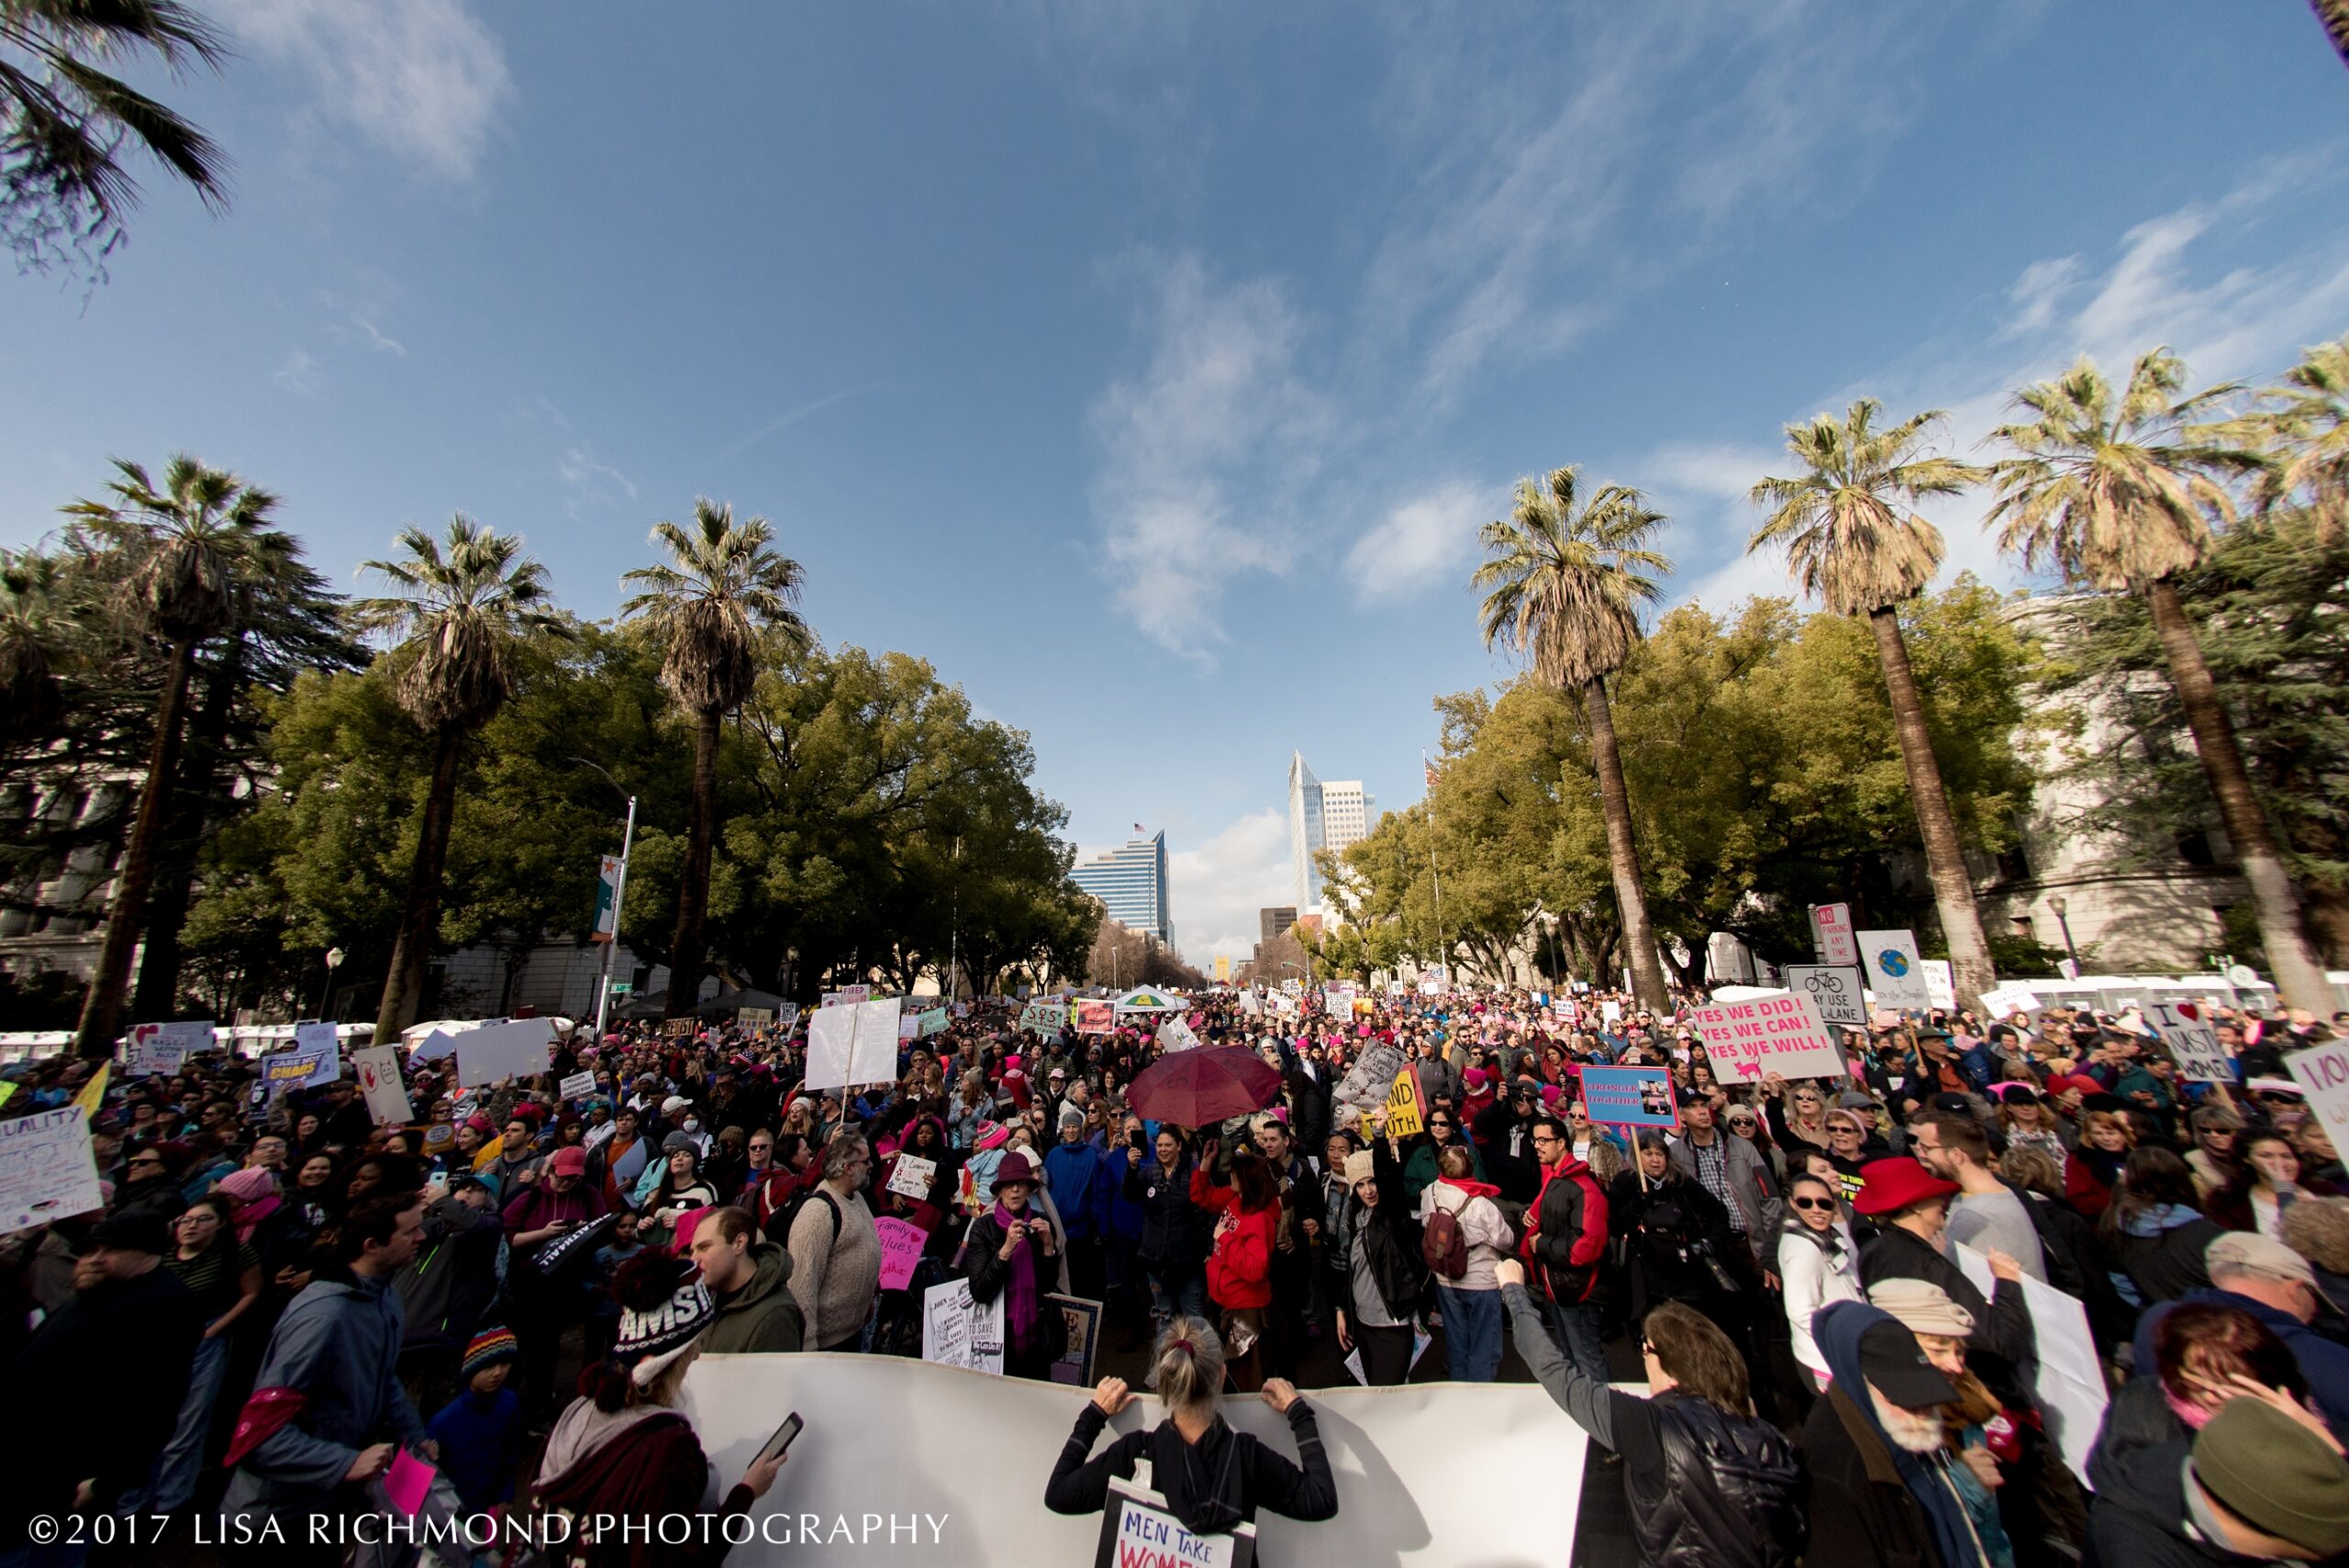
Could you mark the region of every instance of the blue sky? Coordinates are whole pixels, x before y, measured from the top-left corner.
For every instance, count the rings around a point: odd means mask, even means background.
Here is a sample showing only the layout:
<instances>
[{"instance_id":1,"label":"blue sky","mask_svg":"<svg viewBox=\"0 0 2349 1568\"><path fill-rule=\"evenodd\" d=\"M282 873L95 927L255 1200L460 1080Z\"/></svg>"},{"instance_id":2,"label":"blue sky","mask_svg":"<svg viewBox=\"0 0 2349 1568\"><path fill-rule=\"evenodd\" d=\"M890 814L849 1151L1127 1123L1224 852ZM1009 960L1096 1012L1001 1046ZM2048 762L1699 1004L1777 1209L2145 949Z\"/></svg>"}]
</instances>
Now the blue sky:
<instances>
[{"instance_id":1,"label":"blue sky","mask_svg":"<svg viewBox=\"0 0 2349 1568\"><path fill-rule=\"evenodd\" d=\"M1741 561L1747 486L1776 465L1779 427L1860 395L1951 410L1953 444L1976 440L2012 389L2087 350L2110 362L2166 340L2205 378L2269 375L2349 325L2349 79L2298 0L1685 5L1084 4L499 6L466 0L210 0L239 51L225 76L172 90L237 159L232 211L217 220L159 178L104 288L0 278L0 542L29 542L120 453L152 461L183 447L277 490L320 564L341 579L409 520L437 525L456 508L527 536L572 606L607 614L651 524L706 494L770 517L807 573L807 614L828 641L918 652L1036 744L1041 779L1091 850L1142 823L1169 831L1180 946L1245 952L1259 904L1285 901L1286 755L1408 805L1435 732L1428 698L1505 675L1475 638L1472 536L1520 475L1564 462L1652 491L1670 514L1675 595L1720 604L1783 585L1775 565ZM1998 575L1969 499L1942 516L1959 567Z\"/></svg>"}]
</instances>

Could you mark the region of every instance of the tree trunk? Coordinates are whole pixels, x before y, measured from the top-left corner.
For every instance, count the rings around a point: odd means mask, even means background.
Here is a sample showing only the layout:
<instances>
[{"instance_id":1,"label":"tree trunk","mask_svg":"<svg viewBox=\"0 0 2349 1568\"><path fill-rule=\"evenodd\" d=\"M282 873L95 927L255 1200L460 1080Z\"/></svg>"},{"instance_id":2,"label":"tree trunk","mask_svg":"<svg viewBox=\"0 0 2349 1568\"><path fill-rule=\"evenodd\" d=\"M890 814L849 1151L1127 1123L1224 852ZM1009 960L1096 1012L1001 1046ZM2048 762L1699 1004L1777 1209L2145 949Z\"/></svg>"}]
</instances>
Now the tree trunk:
<instances>
[{"instance_id":1,"label":"tree trunk","mask_svg":"<svg viewBox=\"0 0 2349 1568\"><path fill-rule=\"evenodd\" d=\"M404 897L403 909L373 1038L384 1045L397 1041L400 1031L417 1020L430 956L437 942L438 920L447 848L452 824L455 789L462 736L451 728L437 736L432 776Z\"/></svg>"},{"instance_id":2,"label":"tree trunk","mask_svg":"<svg viewBox=\"0 0 2349 1568\"><path fill-rule=\"evenodd\" d=\"M1917 685L1896 609L1887 606L1869 614L1925 853L1939 917L1950 952L1954 989L1960 1008L1976 1006L1981 993L1995 986L1996 973L1954 818L1932 745Z\"/></svg>"},{"instance_id":3,"label":"tree trunk","mask_svg":"<svg viewBox=\"0 0 2349 1568\"><path fill-rule=\"evenodd\" d=\"M2285 1005L2328 1018L2334 1006L2330 987L2303 932L2298 901L2274 835L2254 792L2230 719L2218 696L2195 629L2173 581L2163 579L2147 589L2148 605L2210 787L2250 893L2271 973Z\"/></svg>"},{"instance_id":4,"label":"tree trunk","mask_svg":"<svg viewBox=\"0 0 2349 1568\"><path fill-rule=\"evenodd\" d=\"M177 988L182 964L181 933L189 907L206 819L212 809L222 753L241 677L243 643L240 638L229 644L220 663L208 674L203 703L192 718L190 734L173 787L168 828L157 851L157 865L132 1003L133 1015L144 1020L172 1017L177 1010Z\"/></svg>"},{"instance_id":5,"label":"tree trunk","mask_svg":"<svg viewBox=\"0 0 2349 1568\"><path fill-rule=\"evenodd\" d=\"M165 671L149 768L132 829L116 876L96 967L88 989L75 1042L77 1055L93 1061L109 1058L122 1029L132 958L146 918L157 851L176 776L195 643L184 639L173 640Z\"/></svg>"},{"instance_id":6,"label":"tree trunk","mask_svg":"<svg viewBox=\"0 0 2349 1568\"><path fill-rule=\"evenodd\" d=\"M673 1018L691 1014L696 1006L705 957L705 925L717 804L717 765L721 717L714 711L698 715L687 858L680 885L677 917L672 947L671 979L664 1003L664 1018Z\"/></svg>"},{"instance_id":7,"label":"tree trunk","mask_svg":"<svg viewBox=\"0 0 2349 1568\"><path fill-rule=\"evenodd\" d=\"M1623 928L1623 943L1635 993L1642 1006L1660 1015L1669 1009L1669 996L1645 901L1641 869L1610 708L1602 679L1592 679L1582 692L1591 732L1593 764L1600 788L1613 881Z\"/></svg>"}]
</instances>

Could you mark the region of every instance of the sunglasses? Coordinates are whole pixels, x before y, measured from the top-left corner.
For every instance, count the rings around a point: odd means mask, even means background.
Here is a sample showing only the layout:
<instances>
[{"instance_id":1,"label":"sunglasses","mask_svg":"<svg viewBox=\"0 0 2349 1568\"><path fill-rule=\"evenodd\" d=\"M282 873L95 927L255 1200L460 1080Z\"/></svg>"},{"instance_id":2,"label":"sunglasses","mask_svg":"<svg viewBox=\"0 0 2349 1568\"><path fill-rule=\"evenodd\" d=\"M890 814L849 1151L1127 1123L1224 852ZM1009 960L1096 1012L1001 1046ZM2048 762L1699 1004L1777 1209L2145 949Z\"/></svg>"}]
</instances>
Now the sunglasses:
<instances>
[{"instance_id":1,"label":"sunglasses","mask_svg":"<svg viewBox=\"0 0 2349 1568\"><path fill-rule=\"evenodd\" d=\"M1727 1119L1727 1124L1732 1128L1754 1128L1757 1124L1753 1118L1731 1117Z\"/></svg>"},{"instance_id":2,"label":"sunglasses","mask_svg":"<svg viewBox=\"0 0 2349 1568\"><path fill-rule=\"evenodd\" d=\"M1789 1200L1795 1207L1807 1210L1832 1210L1836 1206L1832 1199L1797 1196Z\"/></svg>"}]
</instances>

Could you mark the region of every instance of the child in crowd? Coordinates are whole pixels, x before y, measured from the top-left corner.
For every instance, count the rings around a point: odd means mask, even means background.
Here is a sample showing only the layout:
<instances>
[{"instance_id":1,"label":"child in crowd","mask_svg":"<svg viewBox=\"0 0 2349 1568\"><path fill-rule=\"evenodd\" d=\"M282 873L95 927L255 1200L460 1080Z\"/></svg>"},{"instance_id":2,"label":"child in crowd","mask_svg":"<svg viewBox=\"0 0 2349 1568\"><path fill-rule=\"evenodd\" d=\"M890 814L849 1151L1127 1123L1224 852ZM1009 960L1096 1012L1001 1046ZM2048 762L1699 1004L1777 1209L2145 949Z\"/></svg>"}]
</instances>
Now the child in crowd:
<instances>
[{"instance_id":1,"label":"child in crowd","mask_svg":"<svg viewBox=\"0 0 2349 1568\"><path fill-rule=\"evenodd\" d=\"M523 1427L519 1396L506 1385L519 1348L513 1332L502 1326L491 1326L477 1333L469 1343L460 1372L464 1389L428 1423L428 1432L440 1447L439 1464L468 1514L513 1500Z\"/></svg>"}]
</instances>

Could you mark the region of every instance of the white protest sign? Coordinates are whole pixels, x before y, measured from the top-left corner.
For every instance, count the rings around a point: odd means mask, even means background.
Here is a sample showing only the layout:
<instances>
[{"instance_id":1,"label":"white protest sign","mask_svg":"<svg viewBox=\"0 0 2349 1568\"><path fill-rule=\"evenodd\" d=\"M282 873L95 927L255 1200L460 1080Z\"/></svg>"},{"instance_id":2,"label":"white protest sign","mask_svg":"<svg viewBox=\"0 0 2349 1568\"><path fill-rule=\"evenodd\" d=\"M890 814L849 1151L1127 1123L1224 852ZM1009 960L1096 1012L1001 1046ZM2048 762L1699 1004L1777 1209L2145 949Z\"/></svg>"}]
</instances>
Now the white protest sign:
<instances>
[{"instance_id":1,"label":"white protest sign","mask_svg":"<svg viewBox=\"0 0 2349 1568\"><path fill-rule=\"evenodd\" d=\"M1875 992L1879 1005L1893 1009L1923 1009L1932 1006L1930 992L1921 971L1921 961L1913 934L1908 930L1859 932L1856 936L1867 984Z\"/></svg>"},{"instance_id":2,"label":"white protest sign","mask_svg":"<svg viewBox=\"0 0 2349 1568\"><path fill-rule=\"evenodd\" d=\"M1105 1526L1104 1540L1094 1568L1237 1568L1241 1540L1253 1541L1255 1525L1243 1520L1235 1530L1199 1534L1186 1528L1155 1491L1138 1494L1130 1485L1112 1477L1109 1505L1115 1511L1114 1529Z\"/></svg>"},{"instance_id":3,"label":"white protest sign","mask_svg":"<svg viewBox=\"0 0 2349 1568\"><path fill-rule=\"evenodd\" d=\"M1860 972L1856 967L1834 965L1788 965L1785 973L1790 991L1809 995L1817 1006L1821 1021L1830 1027L1867 1028L1868 1013Z\"/></svg>"},{"instance_id":4,"label":"white protest sign","mask_svg":"<svg viewBox=\"0 0 2349 1568\"><path fill-rule=\"evenodd\" d=\"M544 1018L509 1021L466 1031L456 1039L459 1085L467 1087L490 1085L512 1077L546 1073L548 1069L552 1031L551 1023Z\"/></svg>"},{"instance_id":5,"label":"white protest sign","mask_svg":"<svg viewBox=\"0 0 2349 1568\"><path fill-rule=\"evenodd\" d=\"M1601 1002L1601 1015L1603 1023L1608 1026L1613 1026L1620 1023L1623 1018L1623 1006L1619 1001L1609 999Z\"/></svg>"},{"instance_id":6,"label":"white protest sign","mask_svg":"<svg viewBox=\"0 0 2349 1568\"><path fill-rule=\"evenodd\" d=\"M1700 1033L1717 1081L1725 1084L1756 1082L1772 1071L1792 1078L1841 1076L1846 1070L1832 1032L1820 1018L1817 1005L1808 994L1789 992L1691 1008L1688 1022Z\"/></svg>"},{"instance_id":7,"label":"white protest sign","mask_svg":"<svg viewBox=\"0 0 2349 1568\"><path fill-rule=\"evenodd\" d=\"M2286 1066L2306 1093L2310 1106L2332 1139L2336 1149L2349 1148L2349 1040L2335 1039L2285 1057Z\"/></svg>"},{"instance_id":8,"label":"white protest sign","mask_svg":"<svg viewBox=\"0 0 2349 1568\"><path fill-rule=\"evenodd\" d=\"M2234 1082L2232 1060L2217 1037L2214 1025L2203 1005L2191 1001L2154 1004L2151 1009L2154 1025L2176 1062L2181 1076L2188 1080L2232 1085Z\"/></svg>"},{"instance_id":9,"label":"white protest sign","mask_svg":"<svg viewBox=\"0 0 2349 1568\"><path fill-rule=\"evenodd\" d=\"M295 1026L295 1049L304 1052L317 1051L320 1053L320 1064L307 1082L307 1086L316 1086L339 1080L341 1075L341 1052L338 1028L332 1021L303 1021Z\"/></svg>"},{"instance_id":10,"label":"white protest sign","mask_svg":"<svg viewBox=\"0 0 2349 1568\"><path fill-rule=\"evenodd\" d=\"M217 1027L211 1020L142 1024L135 1026L126 1034L123 1050L123 1063L125 1077L177 1073L188 1055L214 1049Z\"/></svg>"},{"instance_id":11,"label":"white protest sign","mask_svg":"<svg viewBox=\"0 0 2349 1568\"><path fill-rule=\"evenodd\" d=\"M1170 1017L1162 1025L1156 1036L1159 1044L1168 1051L1196 1049L1201 1044L1200 1039L1184 1019Z\"/></svg>"},{"instance_id":12,"label":"white protest sign","mask_svg":"<svg viewBox=\"0 0 2349 1568\"><path fill-rule=\"evenodd\" d=\"M79 1106L66 1106L0 1122L0 1233L9 1233L103 1208L104 1201L85 1111Z\"/></svg>"},{"instance_id":13,"label":"white protest sign","mask_svg":"<svg viewBox=\"0 0 2349 1568\"><path fill-rule=\"evenodd\" d=\"M901 1043L918 1038L918 1014L903 1013L898 1018L896 1024L896 1039Z\"/></svg>"},{"instance_id":14,"label":"white protest sign","mask_svg":"<svg viewBox=\"0 0 2349 1568\"><path fill-rule=\"evenodd\" d=\"M558 1086L559 1096L565 1100L581 1098L593 1094L596 1085L594 1070L584 1070L565 1076L560 1081Z\"/></svg>"},{"instance_id":15,"label":"white protest sign","mask_svg":"<svg viewBox=\"0 0 2349 1568\"><path fill-rule=\"evenodd\" d=\"M351 1063L372 1118L377 1125L402 1125L413 1120L413 1108L400 1076L393 1046L357 1048L351 1054Z\"/></svg>"},{"instance_id":16,"label":"white protest sign","mask_svg":"<svg viewBox=\"0 0 2349 1568\"><path fill-rule=\"evenodd\" d=\"M2037 1361L2033 1385L2046 1433L2084 1486L2088 1485L2087 1461L2100 1430L2109 1399L2101 1367L2082 1302L2054 1286L2025 1275L2020 1283L2035 1340ZM1962 1243L1954 1246L1960 1269L1987 1298L1994 1295L1998 1284L1985 1255Z\"/></svg>"},{"instance_id":17,"label":"white protest sign","mask_svg":"<svg viewBox=\"0 0 2349 1568\"><path fill-rule=\"evenodd\" d=\"M878 1001L864 1001L858 1004L858 1023L850 1066L850 1082L855 1084L891 1084L896 1078L896 1044L901 998L892 997Z\"/></svg>"},{"instance_id":18,"label":"white protest sign","mask_svg":"<svg viewBox=\"0 0 2349 1568\"><path fill-rule=\"evenodd\" d=\"M1000 1293L987 1307L980 1307L972 1301L968 1279L958 1279L929 1288L924 1294L923 1361L998 1374L1002 1372L1004 1296Z\"/></svg>"},{"instance_id":19,"label":"white protest sign","mask_svg":"<svg viewBox=\"0 0 2349 1568\"><path fill-rule=\"evenodd\" d=\"M452 1054L456 1048L456 1038L443 1030L433 1029L411 1050L411 1061L415 1062L428 1062L440 1060Z\"/></svg>"},{"instance_id":20,"label":"white protest sign","mask_svg":"<svg viewBox=\"0 0 2349 1568\"><path fill-rule=\"evenodd\" d=\"M900 999L893 997L879 1002L844 1003L818 1008L810 1020L806 1088L818 1091L894 1081L900 1025Z\"/></svg>"},{"instance_id":21,"label":"white protest sign","mask_svg":"<svg viewBox=\"0 0 2349 1568\"><path fill-rule=\"evenodd\" d=\"M824 993L819 1000L824 1006L858 1005L871 999L871 987L869 984L859 984L841 987L835 991Z\"/></svg>"},{"instance_id":22,"label":"white protest sign","mask_svg":"<svg viewBox=\"0 0 2349 1568\"><path fill-rule=\"evenodd\" d=\"M918 1201L927 1200L936 1175L938 1162L934 1160L900 1152L896 1159L886 1190Z\"/></svg>"},{"instance_id":23,"label":"white protest sign","mask_svg":"<svg viewBox=\"0 0 2349 1568\"><path fill-rule=\"evenodd\" d=\"M1839 903L1812 906L1809 910L1820 962L1831 965L1853 965L1861 962L1848 905Z\"/></svg>"},{"instance_id":24,"label":"white protest sign","mask_svg":"<svg viewBox=\"0 0 2349 1568\"><path fill-rule=\"evenodd\" d=\"M2016 984L1991 988L1981 994L1981 1006L1992 1019L1998 1019L2040 1009L2041 1004L2035 994L2023 985Z\"/></svg>"},{"instance_id":25,"label":"white protest sign","mask_svg":"<svg viewBox=\"0 0 2349 1568\"><path fill-rule=\"evenodd\" d=\"M1925 959L1921 964L1929 997L1929 1006L1934 1008L1952 1010L1957 1006L1953 963L1946 960Z\"/></svg>"}]
</instances>

